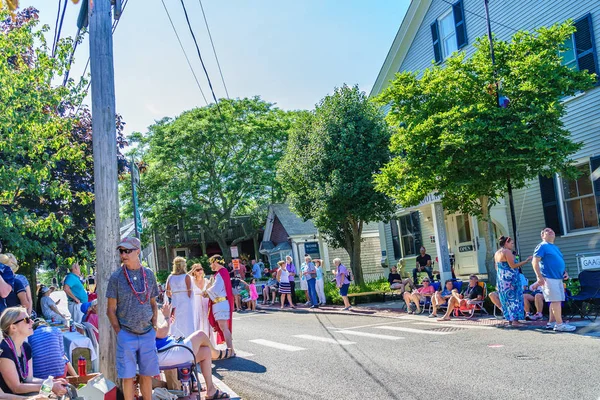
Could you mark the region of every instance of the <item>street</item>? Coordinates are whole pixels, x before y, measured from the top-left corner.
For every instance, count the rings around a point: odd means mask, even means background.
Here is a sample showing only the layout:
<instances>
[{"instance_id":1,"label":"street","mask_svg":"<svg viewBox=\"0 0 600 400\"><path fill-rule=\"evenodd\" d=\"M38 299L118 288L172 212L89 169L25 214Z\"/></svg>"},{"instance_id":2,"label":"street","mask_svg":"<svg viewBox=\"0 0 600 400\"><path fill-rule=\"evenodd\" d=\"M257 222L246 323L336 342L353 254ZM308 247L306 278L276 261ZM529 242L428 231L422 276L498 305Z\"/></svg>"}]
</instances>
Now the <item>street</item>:
<instances>
[{"instance_id":1,"label":"street","mask_svg":"<svg viewBox=\"0 0 600 400\"><path fill-rule=\"evenodd\" d=\"M424 316L397 315L394 319L351 315L299 314L284 311L234 314L233 335L238 358L219 362L213 372L244 399L436 399L600 399L598 359L600 343L596 337L537 330L510 330L487 325L483 322L459 321L441 324Z\"/></svg>"}]
</instances>

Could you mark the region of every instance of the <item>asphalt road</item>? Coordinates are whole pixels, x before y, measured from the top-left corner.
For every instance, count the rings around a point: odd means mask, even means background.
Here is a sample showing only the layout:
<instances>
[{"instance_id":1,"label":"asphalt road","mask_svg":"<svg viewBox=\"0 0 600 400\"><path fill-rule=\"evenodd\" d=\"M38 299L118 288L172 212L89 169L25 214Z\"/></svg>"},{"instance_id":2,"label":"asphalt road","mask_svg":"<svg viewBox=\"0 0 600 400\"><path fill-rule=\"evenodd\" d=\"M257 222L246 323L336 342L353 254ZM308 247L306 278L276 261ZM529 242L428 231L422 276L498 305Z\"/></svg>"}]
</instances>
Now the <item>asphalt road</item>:
<instances>
[{"instance_id":1,"label":"asphalt road","mask_svg":"<svg viewBox=\"0 0 600 400\"><path fill-rule=\"evenodd\" d=\"M514 330L482 325L467 325L460 323L439 323L422 316L401 316L394 318L379 318L349 315L299 314L279 312L235 314L233 325L234 343L238 358L219 362L212 372L245 399L422 399L559 399L600 400L600 338L539 330Z\"/></svg>"}]
</instances>

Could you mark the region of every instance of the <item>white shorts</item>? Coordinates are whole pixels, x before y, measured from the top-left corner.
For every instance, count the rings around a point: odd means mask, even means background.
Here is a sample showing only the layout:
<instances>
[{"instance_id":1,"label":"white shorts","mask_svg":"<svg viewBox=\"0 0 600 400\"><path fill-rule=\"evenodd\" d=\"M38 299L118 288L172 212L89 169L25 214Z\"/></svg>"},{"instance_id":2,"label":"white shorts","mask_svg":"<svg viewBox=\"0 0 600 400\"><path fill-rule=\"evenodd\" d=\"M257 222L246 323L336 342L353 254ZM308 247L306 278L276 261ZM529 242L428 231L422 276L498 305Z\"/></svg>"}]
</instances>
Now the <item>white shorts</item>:
<instances>
[{"instance_id":1,"label":"white shorts","mask_svg":"<svg viewBox=\"0 0 600 400\"><path fill-rule=\"evenodd\" d=\"M222 301L220 302L212 305L212 310L215 320L229 320L230 318L230 311L229 302L227 301Z\"/></svg>"},{"instance_id":2,"label":"white shorts","mask_svg":"<svg viewBox=\"0 0 600 400\"><path fill-rule=\"evenodd\" d=\"M158 353L159 366L162 368L188 363L193 363L193 354L188 350L184 348L176 346L178 347L172 347L165 351ZM188 349L193 350L191 342L188 337L182 342L177 344L186 346Z\"/></svg>"},{"instance_id":3,"label":"white shorts","mask_svg":"<svg viewBox=\"0 0 600 400\"><path fill-rule=\"evenodd\" d=\"M543 287L543 293L545 301L550 302L561 302L565 300L565 293L562 279L555 279L545 278L545 283Z\"/></svg>"},{"instance_id":4,"label":"white shorts","mask_svg":"<svg viewBox=\"0 0 600 400\"><path fill-rule=\"evenodd\" d=\"M300 283L301 290L308 290L308 287L307 280L302 279L301 278Z\"/></svg>"}]
</instances>

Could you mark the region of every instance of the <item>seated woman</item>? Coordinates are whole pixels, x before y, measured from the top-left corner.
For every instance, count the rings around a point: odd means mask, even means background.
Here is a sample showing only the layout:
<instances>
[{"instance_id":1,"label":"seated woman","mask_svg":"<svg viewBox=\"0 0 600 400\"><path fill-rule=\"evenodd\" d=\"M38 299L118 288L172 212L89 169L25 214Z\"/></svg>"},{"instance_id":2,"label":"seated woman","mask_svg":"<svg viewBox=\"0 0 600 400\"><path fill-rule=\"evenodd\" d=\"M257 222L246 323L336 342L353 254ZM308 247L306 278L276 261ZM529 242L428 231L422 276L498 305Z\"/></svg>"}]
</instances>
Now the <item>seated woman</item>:
<instances>
[{"instance_id":1,"label":"seated woman","mask_svg":"<svg viewBox=\"0 0 600 400\"><path fill-rule=\"evenodd\" d=\"M233 353L230 349L226 349L225 352L215 350L212 346L209 339L203 331L196 331L186 338L180 344L190 349L194 353L195 361L200 364L201 372L205 380L207 395L206 399L226 399L230 396L215 388L212 379L212 356L218 354L217 359L222 359L230 357ZM156 334L156 344L157 350L165 350L158 353L159 361L159 366L163 368L186 363L193 363L192 356L188 350L180 347L171 347L177 343L173 336L169 335L169 331L171 322L171 308L170 304L165 304L161 309L165 321L162 325L158 327Z\"/></svg>"},{"instance_id":2,"label":"seated woman","mask_svg":"<svg viewBox=\"0 0 600 400\"><path fill-rule=\"evenodd\" d=\"M25 341L33 334L32 321L24 307L10 307L5 310L0 317L0 328L4 336L4 338L0 344L0 389L5 393L22 395L39 392L41 388L43 380L34 378L33 373L33 363L31 346ZM66 393L66 389L67 381L63 379L55 379L52 391L59 397Z\"/></svg>"},{"instance_id":3,"label":"seated woman","mask_svg":"<svg viewBox=\"0 0 600 400\"><path fill-rule=\"evenodd\" d=\"M90 302L84 303L81 306L81 310L84 315L82 322L87 322L91 324L94 328L94 335L96 336L96 340L99 341L99 322L97 312L97 299Z\"/></svg>"},{"instance_id":4,"label":"seated woman","mask_svg":"<svg viewBox=\"0 0 600 400\"><path fill-rule=\"evenodd\" d=\"M433 295L436 290L430 284L430 279L426 277L422 280L423 285L422 287L413 291L412 293L404 292L403 297L407 307L408 314L413 314L410 303L413 302L416 307L416 314L420 314L422 311L420 307L420 301L424 299Z\"/></svg>"},{"instance_id":5,"label":"seated woman","mask_svg":"<svg viewBox=\"0 0 600 400\"><path fill-rule=\"evenodd\" d=\"M54 291L54 287L49 287L41 285L38 291L37 310L38 315L42 315L47 321L58 322L66 325L66 316L61 313L58 308L56 303L49 295Z\"/></svg>"},{"instance_id":6,"label":"seated woman","mask_svg":"<svg viewBox=\"0 0 600 400\"><path fill-rule=\"evenodd\" d=\"M404 292L407 285L409 285L414 288L415 286L411 278L402 279L400 274L398 273L397 266L392 266L389 273L388 277L388 281L390 285L390 289L395 290L400 290Z\"/></svg>"},{"instance_id":7,"label":"seated woman","mask_svg":"<svg viewBox=\"0 0 600 400\"><path fill-rule=\"evenodd\" d=\"M33 377L44 380L51 376L56 378L70 376L78 376L65 355L64 350L63 336L60 330L55 327L50 327L44 320L38 320L33 324L34 333L28 340L32 350L33 368Z\"/></svg>"},{"instance_id":8,"label":"seated woman","mask_svg":"<svg viewBox=\"0 0 600 400\"><path fill-rule=\"evenodd\" d=\"M453 284L452 280L446 280L444 289L440 292L435 292L431 299L432 305L432 312L429 316L429 318L433 318L437 316L437 310L440 305L446 304L448 300L452 296Z\"/></svg>"},{"instance_id":9,"label":"seated woman","mask_svg":"<svg viewBox=\"0 0 600 400\"><path fill-rule=\"evenodd\" d=\"M277 279L272 275L267 282L263 290L263 305L274 304L276 300L278 289L278 283Z\"/></svg>"}]
</instances>

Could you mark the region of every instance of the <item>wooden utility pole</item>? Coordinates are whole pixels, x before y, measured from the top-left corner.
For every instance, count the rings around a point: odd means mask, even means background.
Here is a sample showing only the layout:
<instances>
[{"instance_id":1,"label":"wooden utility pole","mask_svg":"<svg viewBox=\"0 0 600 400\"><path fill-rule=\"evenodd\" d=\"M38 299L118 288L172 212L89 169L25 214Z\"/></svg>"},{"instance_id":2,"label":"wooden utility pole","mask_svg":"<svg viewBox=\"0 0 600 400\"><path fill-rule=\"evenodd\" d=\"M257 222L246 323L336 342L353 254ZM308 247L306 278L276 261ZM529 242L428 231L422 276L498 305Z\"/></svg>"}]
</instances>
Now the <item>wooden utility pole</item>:
<instances>
[{"instance_id":1,"label":"wooden utility pole","mask_svg":"<svg viewBox=\"0 0 600 400\"><path fill-rule=\"evenodd\" d=\"M119 216L118 193L116 123L115 95L112 34L111 29L111 0L94 0L89 9L90 55L92 95L92 120L93 140L96 244L98 303L99 313L99 344L100 370L110 381L117 382L116 365L116 337L105 313L107 305L106 296L107 284L111 274L120 266L116 248L119 242Z\"/></svg>"}]
</instances>

